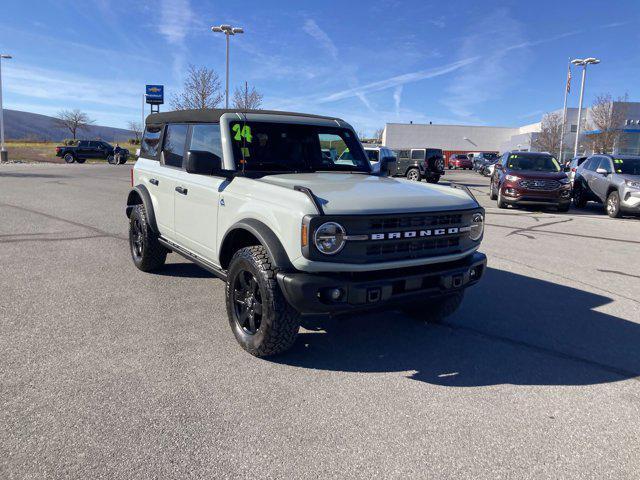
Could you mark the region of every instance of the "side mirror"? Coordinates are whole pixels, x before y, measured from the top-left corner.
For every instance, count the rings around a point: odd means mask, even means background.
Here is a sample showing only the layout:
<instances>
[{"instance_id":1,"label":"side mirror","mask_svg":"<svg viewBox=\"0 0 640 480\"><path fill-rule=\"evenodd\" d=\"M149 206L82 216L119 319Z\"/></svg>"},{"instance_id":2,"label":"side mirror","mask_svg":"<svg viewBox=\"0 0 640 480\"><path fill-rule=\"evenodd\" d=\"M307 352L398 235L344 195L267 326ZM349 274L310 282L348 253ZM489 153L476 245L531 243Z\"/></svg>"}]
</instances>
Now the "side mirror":
<instances>
[{"instance_id":1,"label":"side mirror","mask_svg":"<svg viewBox=\"0 0 640 480\"><path fill-rule=\"evenodd\" d=\"M380 164L379 169L379 176L389 176L391 170L394 169L396 161L395 157L388 156L386 157L382 157L379 163Z\"/></svg>"},{"instance_id":2,"label":"side mirror","mask_svg":"<svg viewBox=\"0 0 640 480\"><path fill-rule=\"evenodd\" d=\"M601 175L606 176L612 173L603 168L600 167L596 169L596 173L600 174Z\"/></svg>"},{"instance_id":3,"label":"side mirror","mask_svg":"<svg viewBox=\"0 0 640 480\"><path fill-rule=\"evenodd\" d=\"M196 174L211 175L221 172L222 168L222 161L220 157L210 152L194 150L188 150L185 162L185 168L188 173Z\"/></svg>"}]
</instances>

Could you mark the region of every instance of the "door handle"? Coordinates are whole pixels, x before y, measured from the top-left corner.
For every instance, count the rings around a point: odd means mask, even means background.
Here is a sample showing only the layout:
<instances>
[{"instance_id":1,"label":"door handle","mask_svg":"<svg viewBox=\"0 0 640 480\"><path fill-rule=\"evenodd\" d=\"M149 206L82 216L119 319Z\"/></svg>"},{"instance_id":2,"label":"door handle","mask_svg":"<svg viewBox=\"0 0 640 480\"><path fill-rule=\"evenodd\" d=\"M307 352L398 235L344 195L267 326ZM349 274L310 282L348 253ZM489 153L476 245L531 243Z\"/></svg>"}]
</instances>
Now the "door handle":
<instances>
[{"instance_id":1,"label":"door handle","mask_svg":"<svg viewBox=\"0 0 640 480\"><path fill-rule=\"evenodd\" d=\"M175 187L175 191L181 194L186 195L187 195L188 191L189 190L181 186L177 186L179 187Z\"/></svg>"},{"instance_id":2,"label":"door handle","mask_svg":"<svg viewBox=\"0 0 640 480\"><path fill-rule=\"evenodd\" d=\"M149 183L150 183L156 186L159 185L159 181L157 179L153 178L152 177L149 181Z\"/></svg>"}]
</instances>

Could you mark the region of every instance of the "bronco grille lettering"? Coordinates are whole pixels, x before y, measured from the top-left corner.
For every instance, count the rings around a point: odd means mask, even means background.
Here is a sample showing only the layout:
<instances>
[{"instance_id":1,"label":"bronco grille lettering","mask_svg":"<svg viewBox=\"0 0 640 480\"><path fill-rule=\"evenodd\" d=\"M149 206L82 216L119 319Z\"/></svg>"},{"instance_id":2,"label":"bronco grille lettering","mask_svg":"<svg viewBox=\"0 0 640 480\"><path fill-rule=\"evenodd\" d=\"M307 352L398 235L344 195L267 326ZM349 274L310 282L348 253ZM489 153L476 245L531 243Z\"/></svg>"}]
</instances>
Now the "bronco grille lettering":
<instances>
[{"instance_id":1,"label":"bronco grille lettering","mask_svg":"<svg viewBox=\"0 0 640 480\"><path fill-rule=\"evenodd\" d=\"M445 228L421 230L417 230L398 232L378 233L370 234L369 239L372 240L399 239L406 238L426 237L435 236L454 235L465 231L469 231L470 227L448 227L450 228Z\"/></svg>"}]
</instances>

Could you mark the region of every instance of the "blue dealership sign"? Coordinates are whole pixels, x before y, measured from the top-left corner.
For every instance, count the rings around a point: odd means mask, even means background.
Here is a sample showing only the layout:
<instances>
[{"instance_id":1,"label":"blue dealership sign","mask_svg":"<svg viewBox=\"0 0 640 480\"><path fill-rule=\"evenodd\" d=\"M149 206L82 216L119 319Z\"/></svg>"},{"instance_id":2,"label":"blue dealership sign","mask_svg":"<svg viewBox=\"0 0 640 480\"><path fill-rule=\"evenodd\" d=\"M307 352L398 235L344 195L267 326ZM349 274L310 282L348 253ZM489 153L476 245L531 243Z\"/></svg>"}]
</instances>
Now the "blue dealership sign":
<instances>
[{"instance_id":1,"label":"blue dealership sign","mask_svg":"<svg viewBox=\"0 0 640 480\"><path fill-rule=\"evenodd\" d=\"M146 104L154 104L159 105L164 103L164 85L146 85Z\"/></svg>"}]
</instances>

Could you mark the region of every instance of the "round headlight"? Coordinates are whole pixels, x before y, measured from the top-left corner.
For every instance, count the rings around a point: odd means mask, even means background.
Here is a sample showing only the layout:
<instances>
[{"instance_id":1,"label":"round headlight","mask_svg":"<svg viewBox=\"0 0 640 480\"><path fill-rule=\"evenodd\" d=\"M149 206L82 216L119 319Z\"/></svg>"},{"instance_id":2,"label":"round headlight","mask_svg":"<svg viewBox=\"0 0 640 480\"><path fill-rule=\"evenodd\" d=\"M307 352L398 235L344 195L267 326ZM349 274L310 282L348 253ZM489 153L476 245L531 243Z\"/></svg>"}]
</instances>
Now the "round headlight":
<instances>
[{"instance_id":1,"label":"round headlight","mask_svg":"<svg viewBox=\"0 0 640 480\"><path fill-rule=\"evenodd\" d=\"M479 240L482 236L484 228L484 216L480 213L475 213L472 218L472 223L471 223L469 236L471 240L475 241Z\"/></svg>"},{"instance_id":2,"label":"round headlight","mask_svg":"<svg viewBox=\"0 0 640 480\"><path fill-rule=\"evenodd\" d=\"M345 230L340 224L333 222L328 222L323 224L318 228L316 230L314 234L314 242L316 247L321 253L329 255L337 254L345 245Z\"/></svg>"}]
</instances>

